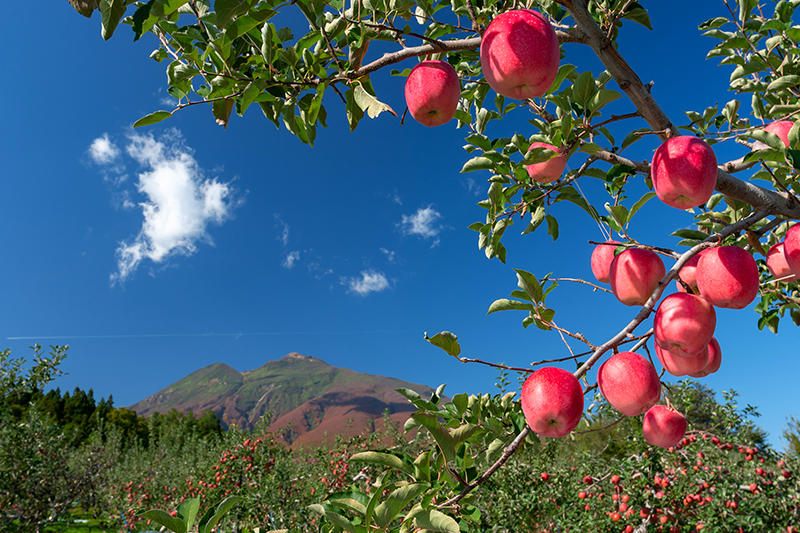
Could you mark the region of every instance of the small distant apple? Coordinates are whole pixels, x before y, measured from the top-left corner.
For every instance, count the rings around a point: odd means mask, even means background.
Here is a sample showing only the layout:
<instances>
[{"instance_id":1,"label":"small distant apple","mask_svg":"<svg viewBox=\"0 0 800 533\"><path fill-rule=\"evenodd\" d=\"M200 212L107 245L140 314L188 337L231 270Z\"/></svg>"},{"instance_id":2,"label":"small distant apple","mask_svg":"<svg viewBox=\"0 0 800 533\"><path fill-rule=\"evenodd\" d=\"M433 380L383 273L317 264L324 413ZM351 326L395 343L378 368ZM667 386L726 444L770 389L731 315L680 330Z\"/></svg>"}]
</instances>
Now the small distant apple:
<instances>
[{"instance_id":1,"label":"small distant apple","mask_svg":"<svg viewBox=\"0 0 800 533\"><path fill-rule=\"evenodd\" d=\"M662 348L679 357L685 357L695 355L707 347L713 336L716 325L716 312L713 306L706 300L693 294L683 293L675 293L666 297L658 307L654 320L654 335L656 344Z\"/></svg>"},{"instance_id":2,"label":"small distant apple","mask_svg":"<svg viewBox=\"0 0 800 533\"><path fill-rule=\"evenodd\" d=\"M636 416L644 412L659 401L661 394L661 386L659 376L652 364L641 355L631 352L621 352L614 355L601 365L598 371L597 381L599 389L608 402L619 412L627 416Z\"/></svg>"},{"instance_id":3,"label":"small distant apple","mask_svg":"<svg viewBox=\"0 0 800 533\"><path fill-rule=\"evenodd\" d=\"M794 275L800 277L800 224L796 224L787 231L784 241L784 254L787 263Z\"/></svg>"},{"instance_id":4,"label":"small distant apple","mask_svg":"<svg viewBox=\"0 0 800 533\"><path fill-rule=\"evenodd\" d=\"M716 183L718 169L716 156L710 146L704 141L695 137L681 136L668 139L657 149L652 160L651 175L655 191L659 199L666 204L679 209L686 209L699 206L707 202L713 193Z\"/></svg>"},{"instance_id":5,"label":"small distant apple","mask_svg":"<svg viewBox=\"0 0 800 533\"><path fill-rule=\"evenodd\" d=\"M493 19L482 36L480 51L481 68L488 84L499 94L513 99L525 99L541 96L550 88L558 72L560 57L560 49L557 35L547 19L537 11L526 9L506 11Z\"/></svg>"},{"instance_id":6,"label":"small distant apple","mask_svg":"<svg viewBox=\"0 0 800 533\"><path fill-rule=\"evenodd\" d=\"M785 254L784 242L780 242L772 246L767 253L766 262L768 268L777 281L788 282L796 281L800 278L793 273L788 264Z\"/></svg>"},{"instance_id":7,"label":"small distant apple","mask_svg":"<svg viewBox=\"0 0 800 533\"><path fill-rule=\"evenodd\" d=\"M521 393L521 406L527 422L533 432L545 437L563 437L572 431L580 421L584 405L583 391L577 378L567 371L556 367L544 367L531 374L524 382Z\"/></svg>"},{"instance_id":8,"label":"small distant apple","mask_svg":"<svg viewBox=\"0 0 800 533\"><path fill-rule=\"evenodd\" d=\"M448 122L453 118L459 102L461 89L460 81L454 68L448 62L439 60L428 60L417 64L411 71L406 81L405 88L406 103L412 116L421 124L431 127L438 126Z\"/></svg>"},{"instance_id":9,"label":"small distant apple","mask_svg":"<svg viewBox=\"0 0 800 533\"><path fill-rule=\"evenodd\" d=\"M713 337L708 346L708 360L706 366L701 371L688 374L690 377L701 378L716 372L720 369L722 357L720 345L716 339Z\"/></svg>"},{"instance_id":10,"label":"small distant apple","mask_svg":"<svg viewBox=\"0 0 800 533\"><path fill-rule=\"evenodd\" d=\"M687 420L678 412L664 405L655 405L646 412L643 419L643 432L645 439L649 444L663 448L669 448L679 443L685 434L688 424Z\"/></svg>"},{"instance_id":11,"label":"small distant apple","mask_svg":"<svg viewBox=\"0 0 800 533\"><path fill-rule=\"evenodd\" d=\"M790 121L776 121L769 124L764 128L766 132L772 133L778 136L783 142L784 146L788 148L790 144L788 137L789 132L794 125L794 122Z\"/></svg>"},{"instance_id":12,"label":"small distant apple","mask_svg":"<svg viewBox=\"0 0 800 533\"><path fill-rule=\"evenodd\" d=\"M677 356L655 344L655 350L657 357L666 371L670 374L677 377L688 376L691 374L700 372L708 366L709 358L709 352L708 345L700 352L691 356L683 357Z\"/></svg>"},{"instance_id":13,"label":"small distant apple","mask_svg":"<svg viewBox=\"0 0 800 533\"><path fill-rule=\"evenodd\" d=\"M614 258L614 252L617 246L622 243L614 240L610 240L595 246L591 256L591 267L593 275L599 282L606 283L610 283L610 273L609 275L610 266Z\"/></svg>"},{"instance_id":14,"label":"small distant apple","mask_svg":"<svg viewBox=\"0 0 800 533\"><path fill-rule=\"evenodd\" d=\"M610 282L613 293L621 303L630 306L642 305L646 302L657 287L659 282L666 274L665 266L658 254L649 250L637 248L629 248L615 257L610 266Z\"/></svg>"},{"instance_id":15,"label":"small distant apple","mask_svg":"<svg viewBox=\"0 0 800 533\"><path fill-rule=\"evenodd\" d=\"M560 178L564 171L567 159L565 155L556 156L546 161L525 166L528 174L531 179L540 183L547 184L552 182ZM561 153L561 149L551 144L540 142L534 142L529 146L529 151L538 148L544 148Z\"/></svg>"},{"instance_id":16,"label":"small distant apple","mask_svg":"<svg viewBox=\"0 0 800 533\"><path fill-rule=\"evenodd\" d=\"M755 298L758 292L759 284L759 277L758 268L751 254L739 246L722 246L708 249L703 253L697 267L697 283L700 294L714 306L723 308L742 309L748 306Z\"/></svg>"}]
</instances>

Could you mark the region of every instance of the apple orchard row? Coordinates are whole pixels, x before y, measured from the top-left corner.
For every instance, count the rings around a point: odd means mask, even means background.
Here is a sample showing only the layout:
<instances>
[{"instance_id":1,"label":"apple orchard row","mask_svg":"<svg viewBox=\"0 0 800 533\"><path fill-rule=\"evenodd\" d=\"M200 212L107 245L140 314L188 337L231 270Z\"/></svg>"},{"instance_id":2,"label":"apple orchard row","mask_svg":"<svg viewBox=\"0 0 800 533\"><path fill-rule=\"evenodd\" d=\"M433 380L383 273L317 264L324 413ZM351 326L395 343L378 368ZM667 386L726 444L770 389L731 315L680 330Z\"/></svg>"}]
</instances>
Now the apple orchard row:
<instances>
[{"instance_id":1,"label":"apple orchard row","mask_svg":"<svg viewBox=\"0 0 800 533\"><path fill-rule=\"evenodd\" d=\"M678 292L667 296L658 307L654 321L655 353L666 371L675 376L703 377L719 370L722 350L713 335L716 323L715 307L743 309L755 299L759 288L759 272L751 253L737 246L720 246L706 249L693 257L679 272ZM557 76L560 54L557 35L545 17L533 10L515 10L497 16L484 32L480 48L481 65L487 82L497 93L509 98L522 99L543 96ZM687 430L687 420L673 408L659 404L662 383L651 361L633 352L619 352L607 360L598 371L598 387L609 403L624 416L644 414L643 431L645 439L652 445L668 448L680 442ZM681 210L706 204L716 187L717 160L711 147L700 138L683 136L668 139L655 152L650 170L656 196L666 204ZM561 437L571 432L580 421L584 404L582 387L575 375L556 367L545 367L531 374L522 386L521 401L526 420L534 432L545 437ZM592 273L600 282L610 283L613 294L626 306L644 306L667 271L659 255L647 249L627 248L616 255L620 242L610 240L596 247L591 258ZM404 88L407 105L412 117L425 126L439 126L454 118L462 89L455 69L447 61L427 60L412 68ZM788 230L784 241L771 247L766 260L770 272L780 281L796 281L800 276L800 224ZM544 148L556 152L555 158L525 166L530 179L548 184L562 177L568 156L557 146L535 141L529 149ZM781 120L764 127L789 146L788 132L795 123Z\"/></svg>"}]
</instances>

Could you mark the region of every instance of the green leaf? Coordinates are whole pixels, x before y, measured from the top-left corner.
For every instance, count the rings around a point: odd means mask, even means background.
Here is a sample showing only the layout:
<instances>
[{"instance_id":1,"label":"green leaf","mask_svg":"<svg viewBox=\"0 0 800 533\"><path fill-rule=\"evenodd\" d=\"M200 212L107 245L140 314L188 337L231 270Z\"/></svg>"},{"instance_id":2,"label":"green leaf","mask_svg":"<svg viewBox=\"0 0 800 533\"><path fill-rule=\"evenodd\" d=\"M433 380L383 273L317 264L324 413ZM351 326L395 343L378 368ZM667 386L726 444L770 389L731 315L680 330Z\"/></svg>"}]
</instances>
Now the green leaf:
<instances>
[{"instance_id":1,"label":"green leaf","mask_svg":"<svg viewBox=\"0 0 800 533\"><path fill-rule=\"evenodd\" d=\"M253 0L215 0L214 6L216 26L221 29L225 27L228 22L232 17L246 12L251 6Z\"/></svg>"},{"instance_id":2,"label":"green leaf","mask_svg":"<svg viewBox=\"0 0 800 533\"><path fill-rule=\"evenodd\" d=\"M581 107L586 108L590 99L592 98L596 90L595 80L593 74L588 71L580 74L573 85L573 101L581 105Z\"/></svg>"},{"instance_id":3,"label":"green leaf","mask_svg":"<svg viewBox=\"0 0 800 533\"><path fill-rule=\"evenodd\" d=\"M375 509L373 517L375 522L381 529L385 529L388 525L406 505L430 488L430 484L422 482L418 482L398 488L392 491L383 502L380 503Z\"/></svg>"},{"instance_id":4,"label":"green leaf","mask_svg":"<svg viewBox=\"0 0 800 533\"><path fill-rule=\"evenodd\" d=\"M192 531L196 517L199 510L200 500L199 496L191 499L183 501L177 508L177 517L183 521L186 525L186 531Z\"/></svg>"},{"instance_id":5,"label":"green leaf","mask_svg":"<svg viewBox=\"0 0 800 533\"><path fill-rule=\"evenodd\" d=\"M355 526L347 518L336 512L334 508L328 504L311 504L309 509L322 515L335 526L346 530L352 533L356 533Z\"/></svg>"},{"instance_id":6,"label":"green leaf","mask_svg":"<svg viewBox=\"0 0 800 533\"><path fill-rule=\"evenodd\" d=\"M165 527L175 533L186 533L186 525L183 521L176 517L171 516L169 513L159 510L150 510L137 513L136 516L153 521Z\"/></svg>"},{"instance_id":7,"label":"green leaf","mask_svg":"<svg viewBox=\"0 0 800 533\"><path fill-rule=\"evenodd\" d=\"M354 491L352 492L344 492L331 494L327 496L326 501L337 507L346 510L352 511L361 515L365 515L367 511L367 505L369 500L366 494Z\"/></svg>"},{"instance_id":8,"label":"green leaf","mask_svg":"<svg viewBox=\"0 0 800 533\"><path fill-rule=\"evenodd\" d=\"M429 431L438 444L443 456L448 463L454 464L456 460L454 440L447 431L444 430L438 421L437 416L434 414L417 411L410 416L416 420Z\"/></svg>"},{"instance_id":9,"label":"green leaf","mask_svg":"<svg viewBox=\"0 0 800 533\"><path fill-rule=\"evenodd\" d=\"M543 204L539 204L536 209L531 216L531 221L526 228L522 233L524 235L532 232L544 221L546 214L546 209Z\"/></svg>"},{"instance_id":10,"label":"green leaf","mask_svg":"<svg viewBox=\"0 0 800 533\"><path fill-rule=\"evenodd\" d=\"M458 337L454 334L448 331L444 331L434 335L433 337L428 337L426 332L423 338L433 345L442 349L450 355L457 357L461 352L461 348L457 341Z\"/></svg>"},{"instance_id":11,"label":"green leaf","mask_svg":"<svg viewBox=\"0 0 800 533\"><path fill-rule=\"evenodd\" d=\"M646 10L642 6L635 2L628 11L624 14L622 18L632 20L640 24L650 30L654 29L652 28L649 16Z\"/></svg>"},{"instance_id":12,"label":"green leaf","mask_svg":"<svg viewBox=\"0 0 800 533\"><path fill-rule=\"evenodd\" d=\"M782 140L776 135L772 133L765 130L753 130L749 135L754 139L760 141L765 144L771 148L778 150L783 150L785 147Z\"/></svg>"},{"instance_id":13,"label":"green leaf","mask_svg":"<svg viewBox=\"0 0 800 533\"><path fill-rule=\"evenodd\" d=\"M795 86L800 82L800 76L796 75L786 75L788 76L783 76L773 81L769 84L767 88L767 92L771 92Z\"/></svg>"},{"instance_id":14,"label":"green leaf","mask_svg":"<svg viewBox=\"0 0 800 533\"><path fill-rule=\"evenodd\" d=\"M406 473L413 476L414 472L413 466L405 463L401 458L389 453L373 451L366 451L357 453L350 457L350 461L361 462L383 466L386 466Z\"/></svg>"},{"instance_id":15,"label":"green leaf","mask_svg":"<svg viewBox=\"0 0 800 533\"><path fill-rule=\"evenodd\" d=\"M183 5L189 2L189 0L155 0L151 9L152 14L158 17L165 17L175 12Z\"/></svg>"},{"instance_id":16,"label":"green leaf","mask_svg":"<svg viewBox=\"0 0 800 533\"><path fill-rule=\"evenodd\" d=\"M507 299L498 299L490 305L487 315L500 311L511 310L522 310L531 311L535 310L535 306L533 304Z\"/></svg>"},{"instance_id":17,"label":"green leaf","mask_svg":"<svg viewBox=\"0 0 800 533\"><path fill-rule=\"evenodd\" d=\"M200 520L198 527L198 533L210 533L216 526L225 513L233 506L243 500L243 498L238 496L229 496L216 505L209 508Z\"/></svg>"},{"instance_id":18,"label":"green leaf","mask_svg":"<svg viewBox=\"0 0 800 533\"><path fill-rule=\"evenodd\" d=\"M426 530L428 532L453 533L460 533L460 529L458 523L451 517L435 509L423 510L414 515L414 523L416 527Z\"/></svg>"},{"instance_id":19,"label":"green leaf","mask_svg":"<svg viewBox=\"0 0 800 533\"><path fill-rule=\"evenodd\" d=\"M125 14L127 8L125 0L99 0L99 9L101 13L101 35L104 40L109 40Z\"/></svg>"},{"instance_id":20,"label":"green leaf","mask_svg":"<svg viewBox=\"0 0 800 533\"><path fill-rule=\"evenodd\" d=\"M151 17L150 13L152 5L154 4L155 0L151 0L136 10L131 18L132 26L134 33L134 42L138 40L144 33L149 30L156 21L156 17Z\"/></svg>"},{"instance_id":21,"label":"green leaf","mask_svg":"<svg viewBox=\"0 0 800 533\"><path fill-rule=\"evenodd\" d=\"M639 199L632 207L628 215L628 221L630 221L636 212L642 207L651 199L656 196L656 192L648 192Z\"/></svg>"},{"instance_id":22,"label":"green leaf","mask_svg":"<svg viewBox=\"0 0 800 533\"><path fill-rule=\"evenodd\" d=\"M560 87L564 80L570 74L577 68L573 65L569 64L564 64L559 67L556 77L548 90L545 94L551 94L557 91Z\"/></svg>"},{"instance_id":23,"label":"green leaf","mask_svg":"<svg viewBox=\"0 0 800 533\"><path fill-rule=\"evenodd\" d=\"M497 163L486 157L480 156L471 159L465 163L460 172L465 173L479 170L483 170L494 169L497 165Z\"/></svg>"},{"instance_id":24,"label":"green leaf","mask_svg":"<svg viewBox=\"0 0 800 533\"><path fill-rule=\"evenodd\" d=\"M618 223L621 228L628 222L628 211L625 207L620 205L614 206L610 205L610 203L606 202L604 207Z\"/></svg>"},{"instance_id":25,"label":"green leaf","mask_svg":"<svg viewBox=\"0 0 800 533\"><path fill-rule=\"evenodd\" d=\"M518 287L526 292L534 302L540 302L543 296L543 292L540 283L532 273L519 269L515 269L518 280Z\"/></svg>"},{"instance_id":26,"label":"green leaf","mask_svg":"<svg viewBox=\"0 0 800 533\"><path fill-rule=\"evenodd\" d=\"M133 127L136 128L143 126L152 125L172 116L172 112L166 111L157 111L147 115L134 122Z\"/></svg>"},{"instance_id":27,"label":"green leaf","mask_svg":"<svg viewBox=\"0 0 800 533\"><path fill-rule=\"evenodd\" d=\"M670 235L685 239L704 240L710 236L708 234L701 231L690 229L679 229Z\"/></svg>"},{"instance_id":28,"label":"green leaf","mask_svg":"<svg viewBox=\"0 0 800 533\"><path fill-rule=\"evenodd\" d=\"M354 90L354 99L357 105L371 118L375 118L383 112L388 112L397 117L396 112L388 105L377 100L377 98L365 89L362 84L357 83Z\"/></svg>"},{"instance_id":29,"label":"green leaf","mask_svg":"<svg viewBox=\"0 0 800 533\"><path fill-rule=\"evenodd\" d=\"M551 215L546 215L547 229L547 233L551 236L553 241L557 240L559 235L559 228L557 219Z\"/></svg>"}]
</instances>

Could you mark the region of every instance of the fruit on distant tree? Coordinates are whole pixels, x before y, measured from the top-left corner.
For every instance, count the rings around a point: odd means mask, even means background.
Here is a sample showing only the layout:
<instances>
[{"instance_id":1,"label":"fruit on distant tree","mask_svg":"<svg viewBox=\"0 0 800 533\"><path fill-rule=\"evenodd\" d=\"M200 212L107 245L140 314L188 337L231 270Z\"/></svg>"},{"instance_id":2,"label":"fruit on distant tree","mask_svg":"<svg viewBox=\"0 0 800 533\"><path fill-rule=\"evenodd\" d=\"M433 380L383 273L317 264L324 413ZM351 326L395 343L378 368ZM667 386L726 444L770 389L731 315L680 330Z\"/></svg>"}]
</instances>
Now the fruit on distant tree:
<instances>
[{"instance_id":1,"label":"fruit on distant tree","mask_svg":"<svg viewBox=\"0 0 800 533\"><path fill-rule=\"evenodd\" d=\"M610 282L609 272L611 264L614 258L614 252L617 246L622 243L614 240L609 240L602 244L596 245L591 256L591 269L594 276L599 282L606 283Z\"/></svg>"},{"instance_id":2,"label":"fruit on distant tree","mask_svg":"<svg viewBox=\"0 0 800 533\"><path fill-rule=\"evenodd\" d=\"M697 372L688 374L690 377L701 378L716 372L720 369L722 359L720 346L718 342L714 337L708 345L708 358L706 366L701 370Z\"/></svg>"},{"instance_id":3,"label":"fruit on distant tree","mask_svg":"<svg viewBox=\"0 0 800 533\"><path fill-rule=\"evenodd\" d=\"M744 308L754 300L758 292L759 282L759 275L757 266L751 254L739 246L722 246L706 250L699 261L697 268L697 278L698 290L703 297L716 307L739 309Z\"/></svg>"},{"instance_id":4,"label":"fruit on distant tree","mask_svg":"<svg viewBox=\"0 0 800 533\"><path fill-rule=\"evenodd\" d=\"M541 96L550 88L558 72L560 57L558 37L547 19L537 11L522 9L505 12L494 18L482 36L480 51L481 68L487 82L497 93L510 98L523 99Z\"/></svg>"},{"instance_id":5,"label":"fruit on distant tree","mask_svg":"<svg viewBox=\"0 0 800 533\"><path fill-rule=\"evenodd\" d=\"M705 369L708 364L709 358L709 353L708 346L700 352L691 356L683 357L677 356L655 344L655 350L657 357L666 371L670 374L677 377L688 376L693 373L697 373Z\"/></svg>"},{"instance_id":6,"label":"fruit on distant tree","mask_svg":"<svg viewBox=\"0 0 800 533\"><path fill-rule=\"evenodd\" d=\"M583 391L577 378L567 371L556 367L544 367L531 374L524 383L521 392L521 406L528 424L535 433L545 437L561 437L567 435L578 425L583 411L584 403Z\"/></svg>"},{"instance_id":7,"label":"fruit on distant tree","mask_svg":"<svg viewBox=\"0 0 800 533\"><path fill-rule=\"evenodd\" d=\"M657 149L652 160L651 175L655 191L659 199L666 204L679 209L693 208L706 203L713 193L717 176L717 159L711 147L704 141L695 137L681 136L668 139Z\"/></svg>"},{"instance_id":8,"label":"fruit on distant tree","mask_svg":"<svg viewBox=\"0 0 800 533\"><path fill-rule=\"evenodd\" d=\"M695 255L683 266L679 272L680 279L685 282L688 286L692 288L695 294L697 293L696 272L697 263L699 262L700 257L705 250L703 250ZM679 292L687 292L683 285L676 279L675 284Z\"/></svg>"},{"instance_id":9,"label":"fruit on distant tree","mask_svg":"<svg viewBox=\"0 0 800 533\"><path fill-rule=\"evenodd\" d=\"M787 231L784 241L784 255L788 265L791 270L796 276L800 277L800 224L796 224Z\"/></svg>"},{"instance_id":10,"label":"fruit on distant tree","mask_svg":"<svg viewBox=\"0 0 800 533\"><path fill-rule=\"evenodd\" d=\"M664 448L668 448L674 446L679 443L685 434L688 424L686 419L678 412L664 405L654 405L643 417L643 433L646 441L652 445Z\"/></svg>"},{"instance_id":11,"label":"fruit on distant tree","mask_svg":"<svg viewBox=\"0 0 800 533\"><path fill-rule=\"evenodd\" d=\"M661 394L661 386L658 374L652 364L645 358L637 353L629 352L621 352L614 355L601 365L598 371L597 381L600 391L609 403L618 411L627 416L636 416L644 412L659 401Z\"/></svg>"},{"instance_id":12,"label":"fruit on distant tree","mask_svg":"<svg viewBox=\"0 0 800 533\"><path fill-rule=\"evenodd\" d=\"M648 299L666 273L664 263L656 253L649 250L637 248L629 248L615 257L610 266L610 282L612 291L619 301L628 306L643 305Z\"/></svg>"},{"instance_id":13,"label":"fruit on distant tree","mask_svg":"<svg viewBox=\"0 0 800 533\"><path fill-rule=\"evenodd\" d=\"M560 178L564 171L567 159L565 155L560 155L543 162L526 165L526 169L529 176L532 180L545 184L550 183ZM544 148L561 153L559 148L551 144L540 142L535 142L530 145L529 151L538 148Z\"/></svg>"},{"instance_id":14,"label":"fruit on distant tree","mask_svg":"<svg viewBox=\"0 0 800 533\"><path fill-rule=\"evenodd\" d=\"M766 263L768 268L777 281L789 282L798 280L798 276L793 273L789 266L785 256L784 243L782 242L771 246L767 254Z\"/></svg>"},{"instance_id":15,"label":"fruit on distant tree","mask_svg":"<svg viewBox=\"0 0 800 533\"><path fill-rule=\"evenodd\" d=\"M439 60L428 60L418 64L413 68L406 81L405 88L406 103L412 116L421 124L431 127L440 125L449 121L453 118L459 102L461 87L458 76L454 68L448 62Z\"/></svg>"},{"instance_id":16,"label":"fruit on distant tree","mask_svg":"<svg viewBox=\"0 0 800 533\"><path fill-rule=\"evenodd\" d=\"M775 121L766 126L764 130L770 133L777 135L782 141L785 147L789 148L789 143L788 134L795 122L789 121Z\"/></svg>"},{"instance_id":17,"label":"fruit on distant tree","mask_svg":"<svg viewBox=\"0 0 800 533\"><path fill-rule=\"evenodd\" d=\"M705 349L712 338L716 327L716 312L713 306L706 300L693 294L685 293L675 293L666 297L659 305L654 320L654 335L656 344L662 348L679 357L685 357L695 355Z\"/></svg>"}]
</instances>

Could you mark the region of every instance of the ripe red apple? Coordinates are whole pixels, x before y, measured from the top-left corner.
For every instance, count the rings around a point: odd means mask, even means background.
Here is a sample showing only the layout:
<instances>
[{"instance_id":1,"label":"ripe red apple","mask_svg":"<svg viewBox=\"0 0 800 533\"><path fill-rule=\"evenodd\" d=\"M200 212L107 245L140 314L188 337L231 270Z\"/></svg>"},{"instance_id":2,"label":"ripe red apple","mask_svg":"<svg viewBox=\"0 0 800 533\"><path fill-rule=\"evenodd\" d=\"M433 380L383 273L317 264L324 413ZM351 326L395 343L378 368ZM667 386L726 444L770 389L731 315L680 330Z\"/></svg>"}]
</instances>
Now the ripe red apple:
<instances>
[{"instance_id":1,"label":"ripe red apple","mask_svg":"<svg viewBox=\"0 0 800 533\"><path fill-rule=\"evenodd\" d=\"M550 183L560 178L564 171L566 164L566 155L556 156L546 161L525 166L529 177L533 180L545 184ZM561 153L560 149L550 144L541 142L535 142L530 145L529 151L538 148L546 148Z\"/></svg>"},{"instance_id":2,"label":"ripe red apple","mask_svg":"<svg viewBox=\"0 0 800 533\"><path fill-rule=\"evenodd\" d=\"M697 267L697 282L700 295L716 307L739 309L747 307L755 298L758 292L759 284L759 275L757 266L751 254L739 246L723 246L715 248L710 248L702 255Z\"/></svg>"},{"instance_id":3,"label":"ripe red apple","mask_svg":"<svg viewBox=\"0 0 800 533\"><path fill-rule=\"evenodd\" d=\"M646 412L643 419L643 433L646 441L652 445L664 448L668 448L676 445L683 437L686 431L688 424L687 420L678 412L664 405L655 405Z\"/></svg>"},{"instance_id":4,"label":"ripe red apple","mask_svg":"<svg viewBox=\"0 0 800 533\"><path fill-rule=\"evenodd\" d=\"M789 121L776 121L767 125L764 129L768 132L772 133L778 136L782 141L785 147L789 148L789 144L788 134L795 122Z\"/></svg>"},{"instance_id":5,"label":"ripe red apple","mask_svg":"<svg viewBox=\"0 0 800 533\"><path fill-rule=\"evenodd\" d=\"M697 354L691 356L685 357L676 356L668 351L655 344L655 351L658 358L665 370L672 375L678 377L685 376L702 371L708 365L709 357L709 353L708 346Z\"/></svg>"},{"instance_id":6,"label":"ripe red apple","mask_svg":"<svg viewBox=\"0 0 800 533\"><path fill-rule=\"evenodd\" d=\"M790 282L798 280L798 276L794 274L788 264L785 254L784 243L778 243L769 248L769 250L766 258L766 263L770 271L777 281Z\"/></svg>"},{"instance_id":7,"label":"ripe red apple","mask_svg":"<svg viewBox=\"0 0 800 533\"><path fill-rule=\"evenodd\" d=\"M717 176L717 159L711 147L704 141L695 137L682 136L668 139L656 151L652 160L651 175L655 191L659 199L666 204L681 209L692 208L706 203L713 193Z\"/></svg>"},{"instance_id":8,"label":"ripe red apple","mask_svg":"<svg viewBox=\"0 0 800 533\"><path fill-rule=\"evenodd\" d=\"M605 283L609 283L610 279L610 265L614 258L614 252L617 246L622 243L613 240L609 240L602 244L597 245L593 251L591 257L591 269L594 276L599 282Z\"/></svg>"},{"instance_id":9,"label":"ripe red apple","mask_svg":"<svg viewBox=\"0 0 800 533\"><path fill-rule=\"evenodd\" d=\"M700 257L705 250L703 250L690 259L679 272L679 275L682 280L697 293L696 272L696 268ZM679 292L687 292L683 285L676 279L676 286Z\"/></svg>"},{"instance_id":10,"label":"ripe red apple","mask_svg":"<svg viewBox=\"0 0 800 533\"><path fill-rule=\"evenodd\" d=\"M523 384L521 395L521 404L527 423L535 433L547 437L561 437L567 435L578 425L583 411L584 403L583 391L577 378L567 371L556 367L544 367L530 375Z\"/></svg>"},{"instance_id":11,"label":"ripe red apple","mask_svg":"<svg viewBox=\"0 0 800 533\"><path fill-rule=\"evenodd\" d=\"M800 277L800 224L796 224L787 231L784 241L784 254L787 263L792 272L797 276Z\"/></svg>"},{"instance_id":12,"label":"ripe red apple","mask_svg":"<svg viewBox=\"0 0 800 533\"><path fill-rule=\"evenodd\" d=\"M636 416L644 412L657 403L661 395L661 386L658 374L652 364L645 358L638 354L631 352L621 352L614 355L601 365L598 371L597 381L600 391L609 403L618 411L627 416Z\"/></svg>"},{"instance_id":13,"label":"ripe red apple","mask_svg":"<svg viewBox=\"0 0 800 533\"><path fill-rule=\"evenodd\" d=\"M698 296L686 293L675 293L666 297L658 307L654 320L654 334L656 344L662 348L679 357L685 357L695 355L707 347L713 336L716 324L716 311L710 303Z\"/></svg>"},{"instance_id":14,"label":"ripe red apple","mask_svg":"<svg viewBox=\"0 0 800 533\"><path fill-rule=\"evenodd\" d=\"M455 113L459 101L461 89L460 81L454 68L447 61L429 60L420 63L413 68L406 81L405 88L405 96L407 105L412 116L421 124L431 127L443 124L451 120Z\"/></svg>"},{"instance_id":15,"label":"ripe red apple","mask_svg":"<svg viewBox=\"0 0 800 533\"><path fill-rule=\"evenodd\" d=\"M721 349L718 341L713 337L708 346L708 360L706 366L701 370L697 372L688 374L690 377L699 378L704 377L717 371L718 371L721 365Z\"/></svg>"},{"instance_id":16,"label":"ripe red apple","mask_svg":"<svg viewBox=\"0 0 800 533\"><path fill-rule=\"evenodd\" d=\"M610 266L610 282L613 294L624 304L630 306L643 305L648 299L666 273L664 263L656 253L649 250L634 248L629 248L615 257Z\"/></svg>"},{"instance_id":17,"label":"ripe red apple","mask_svg":"<svg viewBox=\"0 0 800 533\"><path fill-rule=\"evenodd\" d=\"M554 81L559 67L560 53L558 38L548 20L537 11L522 9L505 12L493 19L484 33L481 41L480 56L482 70L488 84L498 93L509 98L524 99L541 96L547 91Z\"/></svg>"}]
</instances>

